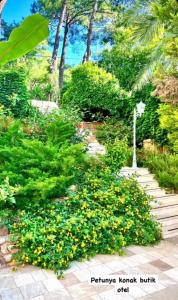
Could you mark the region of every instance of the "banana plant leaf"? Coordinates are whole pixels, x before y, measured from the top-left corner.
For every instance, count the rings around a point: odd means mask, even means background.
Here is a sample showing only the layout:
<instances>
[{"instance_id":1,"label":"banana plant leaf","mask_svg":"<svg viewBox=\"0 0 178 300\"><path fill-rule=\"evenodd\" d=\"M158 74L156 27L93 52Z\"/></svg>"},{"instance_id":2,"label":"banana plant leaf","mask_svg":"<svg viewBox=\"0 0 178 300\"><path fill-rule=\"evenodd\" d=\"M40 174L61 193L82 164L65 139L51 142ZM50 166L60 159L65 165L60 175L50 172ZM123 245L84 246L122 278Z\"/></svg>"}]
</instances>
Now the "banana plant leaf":
<instances>
[{"instance_id":1,"label":"banana plant leaf","mask_svg":"<svg viewBox=\"0 0 178 300\"><path fill-rule=\"evenodd\" d=\"M48 20L46 19L42 16L38 14L34 14L26 18L18 28L14 29L11 33L8 41L6 41L0 42L0 66L5 64L18 58L26 54L32 50L41 42L48 37L49 32L48 29Z\"/></svg>"}]
</instances>

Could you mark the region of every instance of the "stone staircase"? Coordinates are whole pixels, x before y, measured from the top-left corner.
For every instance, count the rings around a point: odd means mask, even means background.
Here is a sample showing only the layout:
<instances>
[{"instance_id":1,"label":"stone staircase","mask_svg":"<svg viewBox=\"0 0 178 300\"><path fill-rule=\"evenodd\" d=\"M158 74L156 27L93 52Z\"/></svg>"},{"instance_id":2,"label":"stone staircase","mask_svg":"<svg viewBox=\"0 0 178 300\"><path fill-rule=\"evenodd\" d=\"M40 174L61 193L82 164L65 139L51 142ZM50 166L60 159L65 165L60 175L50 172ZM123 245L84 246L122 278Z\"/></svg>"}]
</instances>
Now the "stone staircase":
<instances>
[{"instance_id":1,"label":"stone staircase","mask_svg":"<svg viewBox=\"0 0 178 300\"><path fill-rule=\"evenodd\" d=\"M154 175L149 173L148 169L144 168L138 168L134 170L128 167L123 167L120 174L126 177L130 177L130 176L134 175L139 184L147 194L153 197L153 201L151 202L152 208L152 215L160 222L162 226L163 236L164 239L176 236L178 236L178 195L174 194L167 194L165 190L160 188L157 181L154 179Z\"/></svg>"}]
</instances>

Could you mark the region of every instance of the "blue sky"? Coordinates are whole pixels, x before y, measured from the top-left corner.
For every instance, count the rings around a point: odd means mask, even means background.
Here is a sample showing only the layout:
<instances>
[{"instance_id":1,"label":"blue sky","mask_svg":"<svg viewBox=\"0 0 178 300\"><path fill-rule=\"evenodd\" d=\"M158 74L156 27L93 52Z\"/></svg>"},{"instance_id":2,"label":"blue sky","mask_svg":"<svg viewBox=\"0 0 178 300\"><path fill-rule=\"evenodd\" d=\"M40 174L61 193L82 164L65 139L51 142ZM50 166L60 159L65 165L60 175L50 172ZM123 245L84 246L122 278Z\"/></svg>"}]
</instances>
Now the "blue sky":
<instances>
[{"instance_id":1,"label":"blue sky","mask_svg":"<svg viewBox=\"0 0 178 300\"><path fill-rule=\"evenodd\" d=\"M19 22L21 21L23 17L30 15L30 8L33 1L34 0L7 0L6 6L5 7L3 11L3 18L8 22L16 21ZM77 64L81 62L82 60L83 55L85 51L85 47L84 43L80 43L80 46L77 42L76 45L71 45L68 47L66 63L71 64ZM60 55L61 50L60 48L59 55ZM96 47L93 48L96 49Z\"/></svg>"},{"instance_id":2,"label":"blue sky","mask_svg":"<svg viewBox=\"0 0 178 300\"><path fill-rule=\"evenodd\" d=\"M30 14L30 10L31 4L33 1L34 0L7 0L7 2L3 12L3 17L6 21L11 22L14 20L17 21L19 21L24 17L28 16Z\"/></svg>"}]
</instances>

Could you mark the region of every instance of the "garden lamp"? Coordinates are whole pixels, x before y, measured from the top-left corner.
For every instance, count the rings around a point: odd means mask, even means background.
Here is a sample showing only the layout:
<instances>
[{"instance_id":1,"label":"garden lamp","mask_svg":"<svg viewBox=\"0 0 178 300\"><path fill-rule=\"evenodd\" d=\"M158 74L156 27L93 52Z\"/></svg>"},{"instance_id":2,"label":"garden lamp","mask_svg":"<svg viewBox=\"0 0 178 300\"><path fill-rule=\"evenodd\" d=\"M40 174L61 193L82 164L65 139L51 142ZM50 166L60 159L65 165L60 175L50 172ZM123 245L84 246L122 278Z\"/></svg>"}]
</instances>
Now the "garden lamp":
<instances>
[{"instance_id":1,"label":"garden lamp","mask_svg":"<svg viewBox=\"0 0 178 300\"><path fill-rule=\"evenodd\" d=\"M141 116L144 112L145 108L145 104L141 101L138 105L137 103L135 110L134 108L133 124L133 159L132 168L135 169L137 168L136 150L136 124L137 116L141 117Z\"/></svg>"}]
</instances>

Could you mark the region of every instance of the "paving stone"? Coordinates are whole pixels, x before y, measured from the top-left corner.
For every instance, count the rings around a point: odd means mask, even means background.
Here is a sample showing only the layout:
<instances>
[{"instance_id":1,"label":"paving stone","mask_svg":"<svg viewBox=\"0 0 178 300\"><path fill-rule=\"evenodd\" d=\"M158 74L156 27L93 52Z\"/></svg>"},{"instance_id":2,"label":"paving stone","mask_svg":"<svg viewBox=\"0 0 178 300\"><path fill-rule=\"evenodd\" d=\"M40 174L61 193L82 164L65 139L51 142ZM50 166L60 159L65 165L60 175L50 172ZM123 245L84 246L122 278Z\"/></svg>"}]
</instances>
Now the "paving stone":
<instances>
[{"instance_id":1,"label":"paving stone","mask_svg":"<svg viewBox=\"0 0 178 300\"><path fill-rule=\"evenodd\" d=\"M35 282L35 281L30 273L29 274L27 273L25 274L21 274L16 276L15 278L15 282L18 288L19 287L25 285L30 284L34 282Z\"/></svg>"},{"instance_id":2,"label":"paving stone","mask_svg":"<svg viewBox=\"0 0 178 300\"><path fill-rule=\"evenodd\" d=\"M144 284L140 286L142 290L146 292L148 294L153 293L160 290L164 289L165 287L163 284L159 283L155 284Z\"/></svg>"},{"instance_id":3,"label":"paving stone","mask_svg":"<svg viewBox=\"0 0 178 300\"><path fill-rule=\"evenodd\" d=\"M97 265L99 266L92 267L88 269L93 275L107 275L112 273L112 269L110 269L107 265L106 263L106 265L102 264L103 265ZM117 269L118 268L114 269L117 270Z\"/></svg>"},{"instance_id":4,"label":"paving stone","mask_svg":"<svg viewBox=\"0 0 178 300\"><path fill-rule=\"evenodd\" d=\"M177 300L178 298L178 285L174 285L170 287L169 287L155 293L149 295L145 297L139 298L139 300Z\"/></svg>"},{"instance_id":5,"label":"paving stone","mask_svg":"<svg viewBox=\"0 0 178 300\"><path fill-rule=\"evenodd\" d=\"M102 263L100 264L104 263L104 264L115 261L122 261L123 259L124 258L118 255L98 255L96 256L97 260L98 260Z\"/></svg>"},{"instance_id":6,"label":"paving stone","mask_svg":"<svg viewBox=\"0 0 178 300\"><path fill-rule=\"evenodd\" d=\"M30 299L28 300L45 300L44 296L40 295L42 296L38 296Z\"/></svg>"},{"instance_id":7,"label":"paving stone","mask_svg":"<svg viewBox=\"0 0 178 300\"><path fill-rule=\"evenodd\" d=\"M92 287L96 290L97 294L99 294L106 291L112 291L110 290L114 291L114 286L112 285L97 285Z\"/></svg>"},{"instance_id":8,"label":"paving stone","mask_svg":"<svg viewBox=\"0 0 178 300\"><path fill-rule=\"evenodd\" d=\"M164 273L160 273L158 277L158 282L166 287L170 286L177 283L176 282L176 281L171 278L165 274Z\"/></svg>"},{"instance_id":9,"label":"paving stone","mask_svg":"<svg viewBox=\"0 0 178 300\"><path fill-rule=\"evenodd\" d=\"M26 266L21 266L17 269L18 270L13 273L18 273L18 272L22 274L27 273L28 273L39 270L39 268L31 265L24 265Z\"/></svg>"},{"instance_id":10,"label":"paving stone","mask_svg":"<svg viewBox=\"0 0 178 300\"><path fill-rule=\"evenodd\" d=\"M156 267L162 271L163 272L164 271L168 271L166 270L172 269L172 266L171 266L163 261L158 259L159 260L157 260L150 262L150 264Z\"/></svg>"},{"instance_id":11,"label":"paving stone","mask_svg":"<svg viewBox=\"0 0 178 300\"><path fill-rule=\"evenodd\" d=\"M127 273L123 270L119 271L117 271L111 274L112 275L126 275Z\"/></svg>"},{"instance_id":12,"label":"paving stone","mask_svg":"<svg viewBox=\"0 0 178 300\"><path fill-rule=\"evenodd\" d=\"M64 289L64 287L60 281L56 278L50 278L45 280L44 279L43 284L44 284L46 288L49 292L61 289Z\"/></svg>"},{"instance_id":13,"label":"paving stone","mask_svg":"<svg viewBox=\"0 0 178 300\"><path fill-rule=\"evenodd\" d=\"M45 294L44 297L45 300L73 300L75 299L71 296L70 296L68 292L64 290L58 290L60 291L55 291Z\"/></svg>"},{"instance_id":14,"label":"paving stone","mask_svg":"<svg viewBox=\"0 0 178 300\"><path fill-rule=\"evenodd\" d=\"M176 237L173 237L166 239L167 241L175 245L177 245L178 243L178 236L174 236Z\"/></svg>"},{"instance_id":15,"label":"paving stone","mask_svg":"<svg viewBox=\"0 0 178 300\"><path fill-rule=\"evenodd\" d=\"M23 297L19 289L20 288L12 288L8 289L0 290L0 297L1 297L0 299L3 300L23 300Z\"/></svg>"},{"instance_id":16,"label":"paving stone","mask_svg":"<svg viewBox=\"0 0 178 300\"><path fill-rule=\"evenodd\" d=\"M133 253L136 254L141 254L145 252L146 247L134 246L128 246L127 249Z\"/></svg>"},{"instance_id":17,"label":"paving stone","mask_svg":"<svg viewBox=\"0 0 178 300\"><path fill-rule=\"evenodd\" d=\"M178 268L175 268L171 269L167 271L164 272L166 275L176 281L178 281Z\"/></svg>"},{"instance_id":18,"label":"paving stone","mask_svg":"<svg viewBox=\"0 0 178 300\"><path fill-rule=\"evenodd\" d=\"M111 291L112 290L104 292L103 292L99 294L99 297L103 300L134 300L134 299L131 295L124 293L116 293L114 289Z\"/></svg>"},{"instance_id":19,"label":"paving stone","mask_svg":"<svg viewBox=\"0 0 178 300\"><path fill-rule=\"evenodd\" d=\"M145 296L147 294L141 287L134 285L135 286L130 286L129 293L129 295L137 299L137 298Z\"/></svg>"},{"instance_id":20,"label":"paving stone","mask_svg":"<svg viewBox=\"0 0 178 300\"><path fill-rule=\"evenodd\" d=\"M50 270L43 270L44 273L47 278L56 278L56 276L54 272Z\"/></svg>"},{"instance_id":21,"label":"paving stone","mask_svg":"<svg viewBox=\"0 0 178 300\"><path fill-rule=\"evenodd\" d=\"M173 267L178 267L178 258L176 258L173 256L169 257L163 257L161 260L165 262Z\"/></svg>"},{"instance_id":22,"label":"paving stone","mask_svg":"<svg viewBox=\"0 0 178 300\"><path fill-rule=\"evenodd\" d=\"M61 280L62 285L65 287L71 286L76 284L80 283L79 279L73 274L75 273L68 273L70 274L66 274L64 278L64 279Z\"/></svg>"},{"instance_id":23,"label":"paving stone","mask_svg":"<svg viewBox=\"0 0 178 300\"><path fill-rule=\"evenodd\" d=\"M126 248L124 249L123 249L125 253L125 254L127 257L135 255L136 254L127 248Z\"/></svg>"},{"instance_id":24,"label":"paving stone","mask_svg":"<svg viewBox=\"0 0 178 300\"><path fill-rule=\"evenodd\" d=\"M42 282L34 282L34 283L26 285L20 287L21 292L24 298L24 300L40 296L46 293L47 293L47 291L45 287Z\"/></svg>"},{"instance_id":25,"label":"paving stone","mask_svg":"<svg viewBox=\"0 0 178 300\"><path fill-rule=\"evenodd\" d=\"M88 281L90 277L91 278L92 277L92 273L87 269L83 270L77 271L73 273L78 279L80 282ZM90 271L92 269L91 267Z\"/></svg>"},{"instance_id":26,"label":"paving stone","mask_svg":"<svg viewBox=\"0 0 178 300\"><path fill-rule=\"evenodd\" d=\"M75 267L79 270L84 270L88 268L88 264L85 262L76 262L76 261L72 263L73 267L75 268Z\"/></svg>"},{"instance_id":27,"label":"paving stone","mask_svg":"<svg viewBox=\"0 0 178 300\"><path fill-rule=\"evenodd\" d=\"M98 295L94 295L89 298L92 300L102 300L102 298ZM84 300L85 300L85 299L84 298Z\"/></svg>"},{"instance_id":28,"label":"paving stone","mask_svg":"<svg viewBox=\"0 0 178 300\"><path fill-rule=\"evenodd\" d=\"M0 281L2 277L10 276L14 276L12 275L16 272L12 272L12 268L8 267L6 267L0 270Z\"/></svg>"},{"instance_id":29,"label":"paving stone","mask_svg":"<svg viewBox=\"0 0 178 300\"><path fill-rule=\"evenodd\" d=\"M123 270L125 271L127 275L139 275L143 273L140 269L139 267L128 267Z\"/></svg>"},{"instance_id":30,"label":"paving stone","mask_svg":"<svg viewBox=\"0 0 178 300\"><path fill-rule=\"evenodd\" d=\"M150 263L146 263L148 264L141 264L139 267L139 268L143 274L158 274L162 271Z\"/></svg>"},{"instance_id":31,"label":"paving stone","mask_svg":"<svg viewBox=\"0 0 178 300\"><path fill-rule=\"evenodd\" d=\"M10 288L16 288L16 285L13 277L11 276L7 276L5 277L1 277L0 280L0 291L1 289Z\"/></svg>"},{"instance_id":32,"label":"paving stone","mask_svg":"<svg viewBox=\"0 0 178 300\"><path fill-rule=\"evenodd\" d=\"M85 262L89 268L90 267L95 266L101 264L100 260L98 259L93 258L91 259L90 260Z\"/></svg>"},{"instance_id":33,"label":"paving stone","mask_svg":"<svg viewBox=\"0 0 178 300\"><path fill-rule=\"evenodd\" d=\"M90 285L87 283L79 283L81 284L74 285L70 287L68 287L68 291L69 293L73 298L78 300L79 297L84 297L85 295L90 296L95 295L97 294L95 289L94 289L92 285Z\"/></svg>"},{"instance_id":34,"label":"paving stone","mask_svg":"<svg viewBox=\"0 0 178 300\"><path fill-rule=\"evenodd\" d=\"M47 277L44 271L43 270L39 270L37 271L33 271L31 274L34 280L37 281L42 281L46 279L47 279Z\"/></svg>"},{"instance_id":35,"label":"paving stone","mask_svg":"<svg viewBox=\"0 0 178 300\"><path fill-rule=\"evenodd\" d=\"M107 263L104 265L113 271L111 273L122 270L127 267L128 267L128 264L126 263L124 263L120 261L115 261Z\"/></svg>"}]
</instances>

